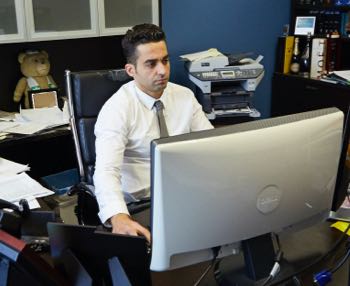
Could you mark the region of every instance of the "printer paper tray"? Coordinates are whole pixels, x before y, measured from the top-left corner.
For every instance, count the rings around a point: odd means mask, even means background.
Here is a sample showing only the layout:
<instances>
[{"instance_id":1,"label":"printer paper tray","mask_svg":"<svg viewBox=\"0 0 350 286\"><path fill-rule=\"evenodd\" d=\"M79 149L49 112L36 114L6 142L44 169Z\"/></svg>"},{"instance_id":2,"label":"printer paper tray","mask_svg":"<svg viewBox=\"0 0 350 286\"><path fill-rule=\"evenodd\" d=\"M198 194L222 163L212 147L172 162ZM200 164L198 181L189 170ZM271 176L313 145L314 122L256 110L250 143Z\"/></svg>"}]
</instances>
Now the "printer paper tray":
<instances>
[{"instance_id":1,"label":"printer paper tray","mask_svg":"<svg viewBox=\"0 0 350 286\"><path fill-rule=\"evenodd\" d=\"M217 110L221 111L230 110L243 109L250 108L250 102L244 101L240 102L224 103L221 104L219 102L218 104L214 104L213 103L212 108L214 111Z\"/></svg>"},{"instance_id":2,"label":"printer paper tray","mask_svg":"<svg viewBox=\"0 0 350 286\"><path fill-rule=\"evenodd\" d=\"M212 110L214 111L209 114L206 114L208 119L212 120L216 118L227 117L250 116L248 117L251 117L256 118L261 116L260 112L254 108L252 108L246 107L248 108L237 109L217 110Z\"/></svg>"}]
</instances>

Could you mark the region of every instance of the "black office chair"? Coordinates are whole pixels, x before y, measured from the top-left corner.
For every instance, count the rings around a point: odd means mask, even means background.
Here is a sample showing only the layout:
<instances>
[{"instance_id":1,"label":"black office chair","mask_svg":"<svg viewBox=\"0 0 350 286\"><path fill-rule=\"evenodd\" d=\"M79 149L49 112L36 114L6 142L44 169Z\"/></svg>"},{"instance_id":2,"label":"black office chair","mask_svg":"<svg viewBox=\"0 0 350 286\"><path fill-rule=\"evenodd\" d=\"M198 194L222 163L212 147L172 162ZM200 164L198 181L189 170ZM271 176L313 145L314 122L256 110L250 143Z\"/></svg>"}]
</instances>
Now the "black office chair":
<instances>
[{"instance_id":1,"label":"black office chair","mask_svg":"<svg viewBox=\"0 0 350 286\"><path fill-rule=\"evenodd\" d=\"M98 114L103 105L122 85L131 80L124 69L116 70L101 70L74 72L67 70L65 74L66 80L66 92L68 96L70 116L70 123L73 134L79 170L80 180L81 182L72 188L69 194L78 193L78 201L76 209L76 213L79 224L86 225L99 225L101 222L97 214L99 210L97 202L91 187L93 184L93 177L95 161L96 157L95 152L95 141L94 128ZM140 204L136 204L128 207L130 214L136 213L149 207L151 202L147 201Z\"/></svg>"}]
</instances>

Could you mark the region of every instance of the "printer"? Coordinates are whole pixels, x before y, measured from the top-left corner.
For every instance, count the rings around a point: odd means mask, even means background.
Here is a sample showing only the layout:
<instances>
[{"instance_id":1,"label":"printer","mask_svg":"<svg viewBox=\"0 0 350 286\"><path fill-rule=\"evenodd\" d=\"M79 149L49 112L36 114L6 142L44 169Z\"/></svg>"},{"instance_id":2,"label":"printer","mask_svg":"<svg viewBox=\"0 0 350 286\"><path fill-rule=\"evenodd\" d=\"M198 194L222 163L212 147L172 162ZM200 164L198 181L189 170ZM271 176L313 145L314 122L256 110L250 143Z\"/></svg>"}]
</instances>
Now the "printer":
<instances>
[{"instance_id":1,"label":"printer","mask_svg":"<svg viewBox=\"0 0 350 286\"><path fill-rule=\"evenodd\" d=\"M255 110L251 111L253 94L262 79L264 75L264 67L260 63L262 56L260 56L255 60L245 57L249 54L229 55L224 55L214 48L210 50L193 54L189 54L181 56L185 61L185 66L188 72L189 79L196 85L196 96L204 111L207 115L209 119L214 119L217 117L228 116L247 115L256 117L260 114Z\"/></svg>"}]
</instances>

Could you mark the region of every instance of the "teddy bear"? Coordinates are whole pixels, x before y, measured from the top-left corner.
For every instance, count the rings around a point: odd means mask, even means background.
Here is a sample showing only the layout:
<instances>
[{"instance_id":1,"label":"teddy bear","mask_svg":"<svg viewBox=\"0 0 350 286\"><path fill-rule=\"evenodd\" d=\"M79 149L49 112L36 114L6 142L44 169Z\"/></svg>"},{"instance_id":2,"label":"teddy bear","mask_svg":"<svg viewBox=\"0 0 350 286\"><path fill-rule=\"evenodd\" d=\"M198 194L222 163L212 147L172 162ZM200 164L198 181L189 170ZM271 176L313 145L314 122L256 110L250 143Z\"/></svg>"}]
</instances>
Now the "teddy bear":
<instances>
[{"instance_id":1,"label":"teddy bear","mask_svg":"<svg viewBox=\"0 0 350 286\"><path fill-rule=\"evenodd\" d=\"M28 51L18 54L18 62L20 63L20 67L21 71L24 76L18 82L15 89L13 98L14 102L19 103L24 95L24 108L30 108L30 103L28 95L28 90L38 90L52 88L56 88L57 86L53 79L49 74L50 68L50 64L48 54L47 52L42 50L43 51Z\"/></svg>"}]
</instances>

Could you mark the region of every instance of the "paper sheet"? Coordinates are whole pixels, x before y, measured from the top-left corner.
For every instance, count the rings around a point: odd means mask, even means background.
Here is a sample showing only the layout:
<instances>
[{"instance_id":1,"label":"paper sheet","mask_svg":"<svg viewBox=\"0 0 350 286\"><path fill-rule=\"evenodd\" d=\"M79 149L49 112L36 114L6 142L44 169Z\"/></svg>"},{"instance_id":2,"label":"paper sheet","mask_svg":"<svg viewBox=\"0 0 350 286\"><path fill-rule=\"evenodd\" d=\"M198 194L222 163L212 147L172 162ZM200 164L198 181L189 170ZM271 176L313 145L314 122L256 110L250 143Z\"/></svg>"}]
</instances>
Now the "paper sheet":
<instances>
[{"instance_id":1,"label":"paper sheet","mask_svg":"<svg viewBox=\"0 0 350 286\"><path fill-rule=\"evenodd\" d=\"M0 120L3 121L13 121L15 118L15 112L8 112L1 110L0 111Z\"/></svg>"},{"instance_id":2,"label":"paper sheet","mask_svg":"<svg viewBox=\"0 0 350 286\"><path fill-rule=\"evenodd\" d=\"M29 209L37 209L41 207L38 201L38 200L33 197L28 196L27 198L26 196L27 203L28 201ZM20 206L19 201L14 201L13 203L18 206Z\"/></svg>"},{"instance_id":3,"label":"paper sheet","mask_svg":"<svg viewBox=\"0 0 350 286\"><path fill-rule=\"evenodd\" d=\"M29 166L17 163L0 157L0 198L18 205L21 199L27 199L30 209L39 208L40 206L39 202L35 199L37 198L49 195L54 194L54 192L44 187L25 173L25 172L30 170Z\"/></svg>"},{"instance_id":4,"label":"paper sheet","mask_svg":"<svg viewBox=\"0 0 350 286\"><path fill-rule=\"evenodd\" d=\"M341 77L350 82L350 70L345 70L341 71L333 71L334 75L335 73L336 75Z\"/></svg>"},{"instance_id":5,"label":"paper sheet","mask_svg":"<svg viewBox=\"0 0 350 286\"><path fill-rule=\"evenodd\" d=\"M340 221L337 221L337 222L331 225L331 227L335 228L343 232L345 232L347 228L349 225L349 223ZM348 235L350 236L350 231L348 231L347 234Z\"/></svg>"},{"instance_id":6,"label":"paper sheet","mask_svg":"<svg viewBox=\"0 0 350 286\"><path fill-rule=\"evenodd\" d=\"M17 121L33 122L46 124L49 126L55 126L65 124L69 123L68 122L65 117L63 112L57 107L52 107L48 108L26 109L22 109L19 115L17 115Z\"/></svg>"},{"instance_id":7,"label":"paper sheet","mask_svg":"<svg viewBox=\"0 0 350 286\"><path fill-rule=\"evenodd\" d=\"M23 134L28 135L33 134L40 131L50 127L50 125L44 123L36 122L23 122L25 123L21 123L14 126L6 129L6 132L18 134Z\"/></svg>"},{"instance_id":8,"label":"paper sheet","mask_svg":"<svg viewBox=\"0 0 350 286\"><path fill-rule=\"evenodd\" d=\"M180 57L185 60L192 61L199 60L211 57L223 56L224 55L215 48L212 48L205 51L189 54L181 55Z\"/></svg>"},{"instance_id":9,"label":"paper sheet","mask_svg":"<svg viewBox=\"0 0 350 286\"><path fill-rule=\"evenodd\" d=\"M16 174L30 170L30 167L27 165L20 164L6 159L0 157L0 178L3 176L8 176L8 174Z\"/></svg>"},{"instance_id":10,"label":"paper sheet","mask_svg":"<svg viewBox=\"0 0 350 286\"><path fill-rule=\"evenodd\" d=\"M14 122L4 121L0 121L0 132L2 132L11 128L13 128L20 125L20 123Z\"/></svg>"},{"instance_id":11,"label":"paper sheet","mask_svg":"<svg viewBox=\"0 0 350 286\"><path fill-rule=\"evenodd\" d=\"M5 176L0 177L0 198L7 201L11 202L15 202L21 199L31 198L35 197L36 198L54 194L54 192L42 186L37 182L30 177L25 173L18 174Z\"/></svg>"},{"instance_id":12,"label":"paper sheet","mask_svg":"<svg viewBox=\"0 0 350 286\"><path fill-rule=\"evenodd\" d=\"M52 107L50 108L24 109L22 109L20 114L18 113L14 115L14 119L10 122L0 120L0 132L4 132L30 135L48 128L64 125L69 123L69 118L66 113L61 111L58 107Z\"/></svg>"}]
</instances>

